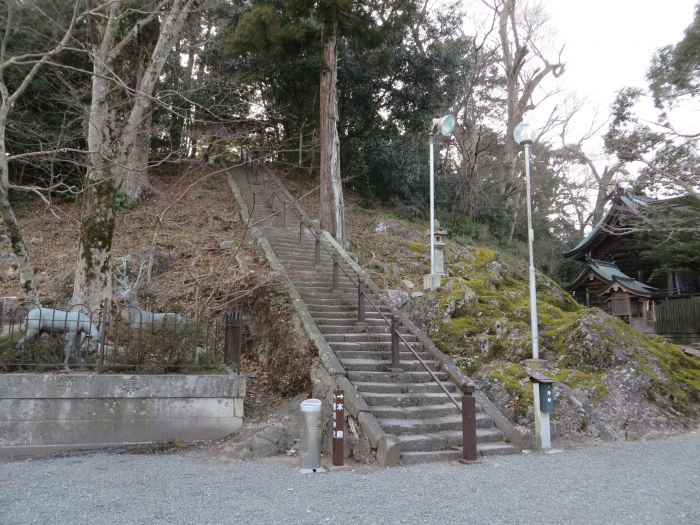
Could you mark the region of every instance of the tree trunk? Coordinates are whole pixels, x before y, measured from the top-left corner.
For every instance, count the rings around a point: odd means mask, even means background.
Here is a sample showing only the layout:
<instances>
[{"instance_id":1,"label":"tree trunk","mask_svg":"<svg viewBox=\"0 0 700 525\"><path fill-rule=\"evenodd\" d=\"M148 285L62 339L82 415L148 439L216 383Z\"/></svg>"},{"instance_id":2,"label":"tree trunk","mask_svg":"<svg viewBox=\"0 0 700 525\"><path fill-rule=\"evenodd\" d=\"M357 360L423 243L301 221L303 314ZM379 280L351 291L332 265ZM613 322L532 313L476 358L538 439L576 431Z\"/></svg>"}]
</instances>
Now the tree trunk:
<instances>
[{"instance_id":1,"label":"tree trunk","mask_svg":"<svg viewBox=\"0 0 700 525\"><path fill-rule=\"evenodd\" d=\"M466 216L470 218L474 217L476 206L476 196L479 189L478 168L478 154L479 134L476 129L475 121L471 121L463 126L457 126L454 133L462 159L462 164L461 169L462 175L460 183L459 193L456 197L456 208Z\"/></svg>"},{"instance_id":2,"label":"tree trunk","mask_svg":"<svg viewBox=\"0 0 700 525\"><path fill-rule=\"evenodd\" d=\"M596 176L597 188L596 200L590 223L593 227L599 222L603 215L609 192L613 183L613 177L619 168L616 166L611 169L610 167L606 166L603 171L602 175Z\"/></svg>"},{"instance_id":3,"label":"tree trunk","mask_svg":"<svg viewBox=\"0 0 700 525\"><path fill-rule=\"evenodd\" d=\"M19 269L19 275L22 292L25 299L32 302L39 302L34 270L24 242L21 227L17 220L9 201L9 167L7 159L5 144L5 136L7 117L9 110L7 103L3 101L0 111L0 215L5 225L15 259Z\"/></svg>"},{"instance_id":4,"label":"tree trunk","mask_svg":"<svg viewBox=\"0 0 700 525\"><path fill-rule=\"evenodd\" d=\"M109 89L107 77L108 68L103 59L107 57L103 50L112 48L117 24L111 25L116 16L108 24L100 50L96 51L93 66L91 106L88 121L88 169L81 222L79 251L72 300L72 304L83 304L92 310L104 305L108 307L112 295L110 258L114 226L116 188L109 164L112 125L107 101Z\"/></svg>"},{"instance_id":5,"label":"tree trunk","mask_svg":"<svg viewBox=\"0 0 700 525\"><path fill-rule=\"evenodd\" d=\"M520 212L520 203L522 194L520 188L516 188L513 197L513 220L512 220L508 237L508 241L511 242L513 241L515 230L518 223L519 216Z\"/></svg>"},{"instance_id":6,"label":"tree trunk","mask_svg":"<svg viewBox=\"0 0 700 525\"><path fill-rule=\"evenodd\" d=\"M136 134L136 139L133 145L132 153L127 158L127 162L123 180L119 190L131 198L137 200L149 193L151 187L148 176L148 166L150 158L150 143L152 128L152 112L148 111L139 124Z\"/></svg>"},{"instance_id":7,"label":"tree trunk","mask_svg":"<svg viewBox=\"0 0 700 525\"><path fill-rule=\"evenodd\" d=\"M320 218L321 228L329 231L338 242L344 246L346 242L343 193L340 166L340 147L337 126L338 121L337 80L337 52L336 48L337 28L335 22L326 26L322 32L323 58L321 69L320 90Z\"/></svg>"},{"instance_id":8,"label":"tree trunk","mask_svg":"<svg viewBox=\"0 0 700 525\"><path fill-rule=\"evenodd\" d=\"M175 0L171 9L162 24L158 39L145 71L137 87L132 108L121 137L117 166L119 166L117 180L120 188L128 197L139 201L145 189L149 186L148 182L147 171L141 163L144 155L136 146L140 136L139 132L143 127L153 91L175 40L179 34L189 13L191 0Z\"/></svg>"}]
</instances>

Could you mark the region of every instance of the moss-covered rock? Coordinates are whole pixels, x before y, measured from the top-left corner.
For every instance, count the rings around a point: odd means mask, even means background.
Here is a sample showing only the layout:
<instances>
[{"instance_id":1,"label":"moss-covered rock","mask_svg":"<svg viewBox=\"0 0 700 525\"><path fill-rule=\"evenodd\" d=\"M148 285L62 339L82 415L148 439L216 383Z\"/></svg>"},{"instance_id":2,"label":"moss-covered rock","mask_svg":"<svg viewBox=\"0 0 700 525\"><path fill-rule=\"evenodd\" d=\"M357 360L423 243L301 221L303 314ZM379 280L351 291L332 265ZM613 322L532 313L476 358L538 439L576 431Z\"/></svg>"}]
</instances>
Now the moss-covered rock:
<instances>
[{"instance_id":1,"label":"moss-covered rock","mask_svg":"<svg viewBox=\"0 0 700 525\"><path fill-rule=\"evenodd\" d=\"M554 437L569 439L600 439L632 438L680 431L696 424L699 399L700 365L669 342L651 339L635 331L623 322L595 309L585 309L550 278L537 274L538 323L540 338L540 355L549 362L548 374L557 379L552 427ZM510 253L488 246L474 246L475 237L463 237L458 235L447 237L445 252L446 271L441 290L410 299L402 308L464 372L471 376L499 408L517 423L533 426L532 387L521 363L531 356L528 265L522 254ZM349 213L354 249L361 263L382 288L401 289L406 278L419 283L429 268L429 250L425 235L427 224L398 219L388 209Z\"/></svg>"},{"instance_id":2,"label":"moss-covered rock","mask_svg":"<svg viewBox=\"0 0 700 525\"><path fill-rule=\"evenodd\" d=\"M651 339L598 309L586 309L580 305L556 283L544 276L538 275L537 293L541 356L549 361L549 373L556 381L556 407L552 419L554 437L570 439L589 438L637 438L647 435L681 431L694 423L700 398L700 365L674 345L665 341ZM532 386L521 363L531 356L531 345L527 269L521 262L510 260L492 248L471 246L461 250L459 257L448 266L448 274L441 289L407 305L404 310L424 327L439 348L451 356L462 370L476 380L501 410L518 424L533 424Z\"/></svg>"}]
</instances>

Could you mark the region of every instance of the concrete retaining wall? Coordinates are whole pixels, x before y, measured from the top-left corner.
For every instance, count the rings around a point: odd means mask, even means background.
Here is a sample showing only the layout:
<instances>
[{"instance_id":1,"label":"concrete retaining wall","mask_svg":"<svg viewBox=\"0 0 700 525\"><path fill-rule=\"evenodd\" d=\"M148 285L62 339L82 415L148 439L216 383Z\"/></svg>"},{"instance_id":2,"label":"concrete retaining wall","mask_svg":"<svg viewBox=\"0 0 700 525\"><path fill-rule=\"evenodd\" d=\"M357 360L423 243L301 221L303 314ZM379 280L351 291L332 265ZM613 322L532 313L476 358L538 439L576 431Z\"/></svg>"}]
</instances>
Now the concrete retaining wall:
<instances>
[{"instance_id":1,"label":"concrete retaining wall","mask_svg":"<svg viewBox=\"0 0 700 525\"><path fill-rule=\"evenodd\" d=\"M39 455L62 451L159 442L174 440L204 440L221 438L241 428L243 419L243 400L246 388L246 378L242 375L103 375L92 373L48 374L0 374L0 456Z\"/></svg>"}]
</instances>

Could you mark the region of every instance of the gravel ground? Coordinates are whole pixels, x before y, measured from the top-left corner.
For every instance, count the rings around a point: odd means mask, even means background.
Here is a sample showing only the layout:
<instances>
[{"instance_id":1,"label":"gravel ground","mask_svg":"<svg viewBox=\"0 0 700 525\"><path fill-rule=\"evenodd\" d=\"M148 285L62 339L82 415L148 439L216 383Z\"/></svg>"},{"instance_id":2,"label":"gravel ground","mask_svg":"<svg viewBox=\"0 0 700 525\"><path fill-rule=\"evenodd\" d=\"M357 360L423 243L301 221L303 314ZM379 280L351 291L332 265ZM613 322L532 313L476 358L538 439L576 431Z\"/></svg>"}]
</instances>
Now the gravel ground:
<instances>
[{"instance_id":1,"label":"gravel ground","mask_svg":"<svg viewBox=\"0 0 700 525\"><path fill-rule=\"evenodd\" d=\"M493 458L473 467L447 463L385 469L357 466L351 471L309 475L296 474L296 458L280 458L242 462L232 461L209 449L158 455L103 453L87 453L58 458L0 462L0 524L52 523L81 524L125 523L132 524L289 524L506 523L630 523L700 523L700 435L696 432L669 439L642 443L623 443L592 448L568 450L555 454L534 454Z\"/></svg>"}]
</instances>

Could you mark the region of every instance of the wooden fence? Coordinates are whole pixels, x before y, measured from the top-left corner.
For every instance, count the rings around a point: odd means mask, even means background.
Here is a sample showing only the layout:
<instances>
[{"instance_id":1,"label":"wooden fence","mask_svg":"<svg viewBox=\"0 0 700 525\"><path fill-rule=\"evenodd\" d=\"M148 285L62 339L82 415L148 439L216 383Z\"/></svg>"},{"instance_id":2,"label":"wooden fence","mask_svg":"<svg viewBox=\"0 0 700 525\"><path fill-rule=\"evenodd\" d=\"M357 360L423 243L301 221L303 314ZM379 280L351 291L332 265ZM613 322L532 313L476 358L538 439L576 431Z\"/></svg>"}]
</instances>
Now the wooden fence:
<instances>
[{"instance_id":1,"label":"wooden fence","mask_svg":"<svg viewBox=\"0 0 700 525\"><path fill-rule=\"evenodd\" d=\"M672 336L677 335L681 336L688 335L700 335L700 296L689 296L691 297L673 298L668 298L664 300L656 306L657 333Z\"/></svg>"}]
</instances>

